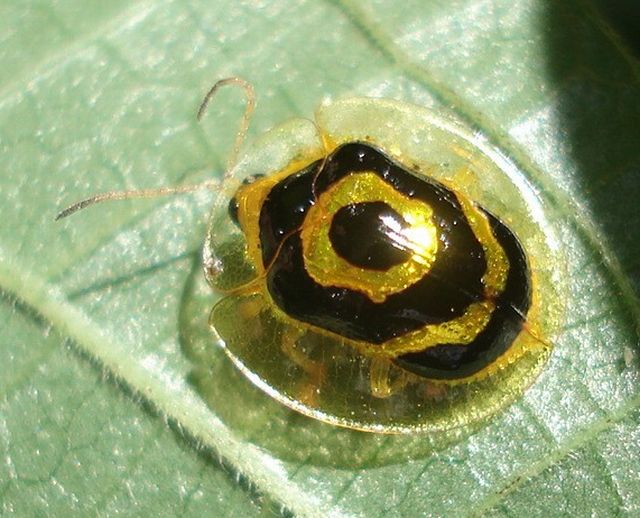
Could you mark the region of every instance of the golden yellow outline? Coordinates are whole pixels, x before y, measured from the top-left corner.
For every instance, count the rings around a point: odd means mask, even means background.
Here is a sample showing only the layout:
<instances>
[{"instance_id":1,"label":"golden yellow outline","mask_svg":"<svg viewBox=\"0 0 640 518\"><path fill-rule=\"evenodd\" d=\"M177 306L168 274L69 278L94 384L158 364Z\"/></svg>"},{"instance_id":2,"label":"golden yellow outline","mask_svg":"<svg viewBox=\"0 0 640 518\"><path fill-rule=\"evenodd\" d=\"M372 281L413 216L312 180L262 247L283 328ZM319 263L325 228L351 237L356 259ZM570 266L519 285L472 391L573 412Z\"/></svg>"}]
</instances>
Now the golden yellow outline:
<instances>
[{"instance_id":1,"label":"golden yellow outline","mask_svg":"<svg viewBox=\"0 0 640 518\"><path fill-rule=\"evenodd\" d=\"M470 200L455 189L448 187L456 196L473 232L483 248L488 267L482 278L487 300L469 305L463 315L444 323L426 326L380 344L350 339L328 330L296 319L288 315L272 302L273 310L292 325L309 329L342 342L371 357L392 359L407 353L418 352L443 343L470 344L487 325L495 308L494 300L504 289L509 269L509 260L493 233L487 216ZM259 214L264 201L273 187L282 180L323 158L319 153L318 156L294 162L277 173L240 188L236 196L239 205L238 218L246 238L248 255L258 270L259 279L237 291L246 293L260 291L269 300L273 301L264 280L265 271L262 261L259 238L259 219L254 216ZM511 347L496 360L470 376L454 379L431 379L436 383L454 384L474 381L484 378L520 357L532 344ZM522 331L515 342L523 341ZM411 200L393 190L397 196Z\"/></svg>"},{"instance_id":2,"label":"golden yellow outline","mask_svg":"<svg viewBox=\"0 0 640 518\"><path fill-rule=\"evenodd\" d=\"M438 246L437 230L432 218L433 209L424 202L404 196L373 172L366 171L348 174L321 194L316 202L308 211L301 230L302 245L305 268L314 281L323 286L341 287L364 293L374 302L382 304L389 295L401 292L424 277L429 271L436 257ZM382 201L398 213L411 226L406 230L389 229L389 238L395 240L399 248L412 254L408 260L385 270L372 270L353 265L338 255L333 248L329 235L332 219L338 210L349 204Z\"/></svg>"}]
</instances>

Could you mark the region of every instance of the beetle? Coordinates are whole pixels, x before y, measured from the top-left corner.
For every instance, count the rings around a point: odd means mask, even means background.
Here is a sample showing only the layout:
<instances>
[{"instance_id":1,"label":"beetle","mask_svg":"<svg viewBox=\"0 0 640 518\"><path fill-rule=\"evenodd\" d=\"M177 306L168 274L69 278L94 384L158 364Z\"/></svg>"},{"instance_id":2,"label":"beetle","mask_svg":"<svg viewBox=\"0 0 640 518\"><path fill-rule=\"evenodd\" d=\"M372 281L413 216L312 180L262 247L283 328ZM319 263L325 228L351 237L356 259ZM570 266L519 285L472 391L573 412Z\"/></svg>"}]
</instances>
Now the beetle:
<instances>
[{"instance_id":1,"label":"beetle","mask_svg":"<svg viewBox=\"0 0 640 518\"><path fill-rule=\"evenodd\" d=\"M208 188L217 191L203 253L205 278L223 296L211 311L210 326L230 359L256 386L293 409L328 423L366 431L396 433L438 430L470 424L486 418L516 398L536 377L552 350L548 336L559 318L553 304L540 304L543 297L555 298L552 264L559 251L543 220L535 223L530 216L540 203L524 183L514 180L514 168L475 133L432 110L393 100L353 98L322 105L313 119L295 119L269 131L242 157L240 151L256 101L252 85L237 77L220 80L208 91L197 114L200 120L215 92L227 83L242 87L248 102L224 179L193 186L106 193L82 201L59 213L58 219L101 200L156 196Z\"/></svg>"}]
</instances>

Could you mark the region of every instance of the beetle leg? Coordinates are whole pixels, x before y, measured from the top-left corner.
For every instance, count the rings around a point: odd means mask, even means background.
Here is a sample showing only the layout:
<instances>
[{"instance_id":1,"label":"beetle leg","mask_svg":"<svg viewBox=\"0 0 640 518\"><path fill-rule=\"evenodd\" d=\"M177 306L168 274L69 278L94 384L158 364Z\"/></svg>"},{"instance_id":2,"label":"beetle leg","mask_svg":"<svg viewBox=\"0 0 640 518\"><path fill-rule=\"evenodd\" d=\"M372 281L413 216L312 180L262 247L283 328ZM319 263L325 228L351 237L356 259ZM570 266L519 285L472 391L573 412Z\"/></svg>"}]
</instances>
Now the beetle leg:
<instances>
[{"instance_id":1,"label":"beetle leg","mask_svg":"<svg viewBox=\"0 0 640 518\"><path fill-rule=\"evenodd\" d=\"M255 339L260 337L263 332L263 326L260 318L260 314L263 310L263 301L258 297L247 297L242 300L241 304L238 305L238 311L243 322L247 324L248 335Z\"/></svg>"},{"instance_id":2,"label":"beetle leg","mask_svg":"<svg viewBox=\"0 0 640 518\"><path fill-rule=\"evenodd\" d=\"M374 358L370 360L370 385L372 395L379 398L387 398L405 387L409 380L408 373L404 370L395 368L391 361L385 358ZM398 371L398 374L392 375L392 370Z\"/></svg>"},{"instance_id":3,"label":"beetle leg","mask_svg":"<svg viewBox=\"0 0 640 518\"><path fill-rule=\"evenodd\" d=\"M309 406L317 406L317 396L324 381L326 371L323 363L311 359L300 345L299 341L306 332L288 326L282 337L282 350L287 357L304 371L306 375L300 383L298 387L299 393L297 399Z\"/></svg>"},{"instance_id":4,"label":"beetle leg","mask_svg":"<svg viewBox=\"0 0 640 518\"><path fill-rule=\"evenodd\" d=\"M424 384L422 390L422 394L425 400L434 401L441 401L445 399L449 391L449 389L447 385L431 382L427 380Z\"/></svg>"}]
</instances>

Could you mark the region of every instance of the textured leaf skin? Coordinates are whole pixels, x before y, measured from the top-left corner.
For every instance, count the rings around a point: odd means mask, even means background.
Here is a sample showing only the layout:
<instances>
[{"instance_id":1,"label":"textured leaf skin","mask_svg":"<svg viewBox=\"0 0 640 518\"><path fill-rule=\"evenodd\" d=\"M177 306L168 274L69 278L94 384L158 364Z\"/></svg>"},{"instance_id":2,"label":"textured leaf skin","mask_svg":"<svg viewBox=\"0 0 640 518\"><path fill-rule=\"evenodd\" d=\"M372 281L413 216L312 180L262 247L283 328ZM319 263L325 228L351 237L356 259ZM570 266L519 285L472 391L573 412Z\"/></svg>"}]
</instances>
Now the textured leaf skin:
<instances>
[{"instance_id":1,"label":"textured leaf skin","mask_svg":"<svg viewBox=\"0 0 640 518\"><path fill-rule=\"evenodd\" d=\"M0 511L20 515L102 514L252 515L264 508L301 515L392 516L408 515L633 514L640 512L638 333L640 276L637 199L640 194L640 65L589 2L486 1L410 2L400 9L392 1L256 2L45 2L9 0L0 5L0 210ZM244 76L255 84L260 100L252 136L293 115L310 116L323 96L370 95L395 98L444 110L481 132L518 164L552 209L566 248L566 268L570 285L565 322L549 366L521 400L478 431L434 437L384 437L341 430L295 415L252 388L212 346L205 319L214 297L202 283L199 256L210 197L205 193L180 198L104 205L54 225L55 209L90 193L119 188L160 186L220 174L241 108L237 92L223 92L201 128L193 120L200 97L215 79L232 74Z\"/></svg>"}]
</instances>

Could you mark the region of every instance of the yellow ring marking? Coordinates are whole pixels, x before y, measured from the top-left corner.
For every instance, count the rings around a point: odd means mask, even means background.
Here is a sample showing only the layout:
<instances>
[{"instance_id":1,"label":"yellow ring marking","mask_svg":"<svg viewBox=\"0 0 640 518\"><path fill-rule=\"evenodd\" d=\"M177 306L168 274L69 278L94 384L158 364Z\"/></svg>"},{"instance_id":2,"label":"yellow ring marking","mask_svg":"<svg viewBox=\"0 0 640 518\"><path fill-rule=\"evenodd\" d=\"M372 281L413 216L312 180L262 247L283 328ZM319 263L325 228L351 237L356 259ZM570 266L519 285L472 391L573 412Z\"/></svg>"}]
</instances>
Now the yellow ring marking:
<instances>
[{"instance_id":1,"label":"yellow ring marking","mask_svg":"<svg viewBox=\"0 0 640 518\"><path fill-rule=\"evenodd\" d=\"M307 272L320 285L346 288L364 293L374 302L382 304L389 295L400 292L418 281L428 273L436 257L438 246L438 232L433 220L433 209L426 203L403 195L373 172L350 173L321 194L315 204L309 209L301 231L303 255ZM329 235L332 220L337 211L347 205L351 204L383 201L399 214L409 224L408 228L397 228L393 222L389 222L387 235L397 248L411 254L407 261L384 270L372 270L353 265L338 255L333 248Z\"/></svg>"},{"instance_id":2,"label":"yellow ring marking","mask_svg":"<svg viewBox=\"0 0 640 518\"><path fill-rule=\"evenodd\" d=\"M380 344L374 344L363 341L350 339L311 324L301 324L326 336L337 338L371 357L387 358L392 359L403 354L420 351L445 343L470 344L488 324L495 306L491 299L499 295L504 288L509 269L509 260L493 233L488 218L465 196L453 189L472 230L482 245L488 267L482 278L488 300L471 304L461 317L439 324L429 325ZM269 192L277 183L304 166L300 162L292 164L277 174L260 180L241 189L236 197L239 203L239 221L247 236L248 254L254 261L259 270L263 270L259 241L259 220L255 217ZM431 221L432 209L425 204L402 195L373 173L359 173L346 177L373 176L383 190L378 189L377 195L363 201L385 201L408 221L414 216L405 216L408 200L419 214L428 210L430 224L435 228ZM356 202L350 190L346 189L347 194L330 215L328 209L315 211L323 197L330 201L329 190L322 194L316 204L309 209L307 220L312 212L318 212L316 224L325 229L327 239L333 213L346 204ZM419 264L429 263L425 273L434 261L437 250L437 237L434 250L416 254L422 261L407 261L417 268ZM482 377L488 369L492 371L496 368L496 363L504 364L503 357L478 373L460 381L468 381ZM303 250L306 241L313 241L313 226L306 223L302 230ZM329 240L323 245L349 268L361 269L353 266L335 254ZM508 363L523 352L517 354L513 351L507 351ZM272 308L287 319L292 319L278 308ZM351 289L362 289L362 285L356 281ZM377 284L381 285L379 272L374 272ZM263 284L262 291L269 297L268 289ZM310 262L305 251L305 260L308 270ZM411 285L406 283L399 291ZM389 270L403 266L408 263L404 263ZM391 203L388 194L395 200Z\"/></svg>"}]
</instances>

